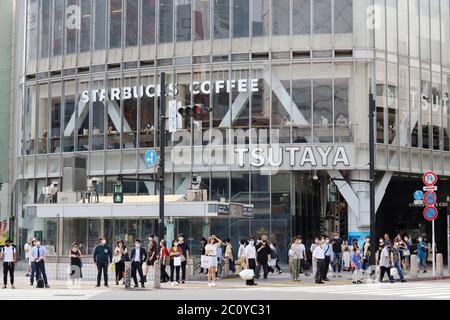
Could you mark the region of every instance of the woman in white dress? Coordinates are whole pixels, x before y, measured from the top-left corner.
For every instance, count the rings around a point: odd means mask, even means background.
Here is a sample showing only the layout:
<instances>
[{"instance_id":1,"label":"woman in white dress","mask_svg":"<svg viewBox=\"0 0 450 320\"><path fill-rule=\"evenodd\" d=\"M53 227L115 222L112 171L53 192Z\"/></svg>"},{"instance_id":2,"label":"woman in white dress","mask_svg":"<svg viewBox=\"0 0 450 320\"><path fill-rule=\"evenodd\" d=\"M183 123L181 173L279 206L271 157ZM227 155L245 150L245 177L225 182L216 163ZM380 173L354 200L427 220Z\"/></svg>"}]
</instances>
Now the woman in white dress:
<instances>
[{"instance_id":1,"label":"woman in white dress","mask_svg":"<svg viewBox=\"0 0 450 320\"><path fill-rule=\"evenodd\" d=\"M209 261L208 276L208 286L211 287L215 287L216 285L214 279L215 281L215 274L217 271L217 266L218 262L217 257L217 249L222 245L222 241L219 239L214 235L213 235L208 238L208 243L205 247L205 255L209 257L210 263Z\"/></svg>"},{"instance_id":2,"label":"woman in white dress","mask_svg":"<svg viewBox=\"0 0 450 320\"><path fill-rule=\"evenodd\" d=\"M343 259L343 269L344 271L348 271L350 270L351 258L351 252L347 240L344 240L342 245Z\"/></svg>"}]
</instances>

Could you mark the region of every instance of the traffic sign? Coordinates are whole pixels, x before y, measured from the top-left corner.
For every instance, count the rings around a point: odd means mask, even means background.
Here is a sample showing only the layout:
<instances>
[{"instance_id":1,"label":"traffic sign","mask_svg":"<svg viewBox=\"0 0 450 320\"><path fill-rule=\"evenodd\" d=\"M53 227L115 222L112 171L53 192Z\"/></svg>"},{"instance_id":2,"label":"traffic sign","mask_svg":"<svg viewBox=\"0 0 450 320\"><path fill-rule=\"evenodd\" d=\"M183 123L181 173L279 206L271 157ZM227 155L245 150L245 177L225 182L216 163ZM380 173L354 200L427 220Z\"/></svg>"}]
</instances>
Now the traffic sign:
<instances>
[{"instance_id":1,"label":"traffic sign","mask_svg":"<svg viewBox=\"0 0 450 320\"><path fill-rule=\"evenodd\" d=\"M426 192L423 199L425 204L428 206L430 206L434 205L437 201L437 196L435 192L431 191L427 192Z\"/></svg>"},{"instance_id":2,"label":"traffic sign","mask_svg":"<svg viewBox=\"0 0 450 320\"><path fill-rule=\"evenodd\" d=\"M436 186L424 186L423 189L424 192L431 191L437 191L438 189L438 187Z\"/></svg>"},{"instance_id":3,"label":"traffic sign","mask_svg":"<svg viewBox=\"0 0 450 320\"><path fill-rule=\"evenodd\" d=\"M154 167L157 162L157 158L158 158L156 151L152 148L146 151L144 160L147 165L148 166L152 167L153 165Z\"/></svg>"},{"instance_id":4,"label":"traffic sign","mask_svg":"<svg viewBox=\"0 0 450 320\"><path fill-rule=\"evenodd\" d=\"M422 200L423 198L424 193L422 191L418 190L414 192L414 200Z\"/></svg>"},{"instance_id":5,"label":"traffic sign","mask_svg":"<svg viewBox=\"0 0 450 320\"><path fill-rule=\"evenodd\" d=\"M434 186L436 183L438 179L436 173L429 171L430 172L426 172L423 176L423 181L425 185L430 186Z\"/></svg>"},{"instance_id":6,"label":"traffic sign","mask_svg":"<svg viewBox=\"0 0 450 320\"><path fill-rule=\"evenodd\" d=\"M437 218L438 214L438 210L433 206L429 206L425 208L423 214L424 214L424 218L429 221L433 221Z\"/></svg>"}]
</instances>

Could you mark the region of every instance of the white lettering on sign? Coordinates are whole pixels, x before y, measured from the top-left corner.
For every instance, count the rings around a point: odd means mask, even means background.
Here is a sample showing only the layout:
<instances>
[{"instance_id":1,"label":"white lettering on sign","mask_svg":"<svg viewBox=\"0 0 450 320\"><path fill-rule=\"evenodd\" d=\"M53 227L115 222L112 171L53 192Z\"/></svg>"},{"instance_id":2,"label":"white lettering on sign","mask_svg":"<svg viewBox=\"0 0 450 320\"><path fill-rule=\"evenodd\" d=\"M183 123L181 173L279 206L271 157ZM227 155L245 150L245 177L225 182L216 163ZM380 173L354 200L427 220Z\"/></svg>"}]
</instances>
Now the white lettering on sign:
<instances>
[{"instance_id":1,"label":"white lettering on sign","mask_svg":"<svg viewBox=\"0 0 450 320\"><path fill-rule=\"evenodd\" d=\"M76 5L71 5L67 7L66 12L66 22L65 24L67 29L72 30L78 29L77 30L81 29L81 13L80 6Z\"/></svg>"},{"instance_id":2,"label":"white lettering on sign","mask_svg":"<svg viewBox=\"0 0 450 320\"><path fill-rule=\"evenodd\" d=\"M103 89L93 89L90 91L82 91L81 96L82 102L86 103L90 101L97 102L104 102L106 94L111 101L126 100L145 96L152 98L161 94L161 86L152 84L146 86L142 85L130 87ZM259 92L259 79L240 79L238 80L219 80L211 82L212 81L206 80L201 82L195 81L189 87L190 92L194 95L202 94L204 95L208 95L212 92L217 94L222 93L229 93L237 89L237 93L248 92ZM176 97L179 92L177 83L168 83L166 87L166 96ZM104 93L99 95L102 91Z\"/></svg>"}]
</instances>

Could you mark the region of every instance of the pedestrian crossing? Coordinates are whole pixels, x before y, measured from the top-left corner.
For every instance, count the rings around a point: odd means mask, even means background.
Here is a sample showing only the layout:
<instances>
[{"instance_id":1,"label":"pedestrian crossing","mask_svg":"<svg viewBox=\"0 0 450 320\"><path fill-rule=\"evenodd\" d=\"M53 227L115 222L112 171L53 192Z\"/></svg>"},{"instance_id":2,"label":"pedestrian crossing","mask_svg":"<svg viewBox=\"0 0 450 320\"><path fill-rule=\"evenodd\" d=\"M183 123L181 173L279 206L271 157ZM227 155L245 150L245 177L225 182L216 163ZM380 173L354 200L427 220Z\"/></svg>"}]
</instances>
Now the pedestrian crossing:
<instances>
[{"instance_id":1,"label":"pedestrian crossing","mask_svg":"<svg viewBox=\"0 0 450 320\"><path fill-rule=\"evenodd\" d=\"M355 285L327 285L305 286L277 287L255 287L245 288L241 290L282 292L291 293L296 293L323 294L325 299L331 295L337 298L358 298L358 296L368 296L373 298L386 299L427 299L450 300L450 281L435 282L395 283L371 283Z\"/></svg>"},{"instance_id":2,"label":"pedestrian crossing","mask_svg":"<svg viewBox=\"0 0 450 320\"><path fill-rule=\"evenodd\" d=\"M9 300L76 300L88 300L101 293L105 291L99 290L88 290L78 289L74 290L68 289L43 289L32 288L22 289L18 288L14 289L8 289L0 289L0 300L8 299Z\"/></svg>"}]
</instances>

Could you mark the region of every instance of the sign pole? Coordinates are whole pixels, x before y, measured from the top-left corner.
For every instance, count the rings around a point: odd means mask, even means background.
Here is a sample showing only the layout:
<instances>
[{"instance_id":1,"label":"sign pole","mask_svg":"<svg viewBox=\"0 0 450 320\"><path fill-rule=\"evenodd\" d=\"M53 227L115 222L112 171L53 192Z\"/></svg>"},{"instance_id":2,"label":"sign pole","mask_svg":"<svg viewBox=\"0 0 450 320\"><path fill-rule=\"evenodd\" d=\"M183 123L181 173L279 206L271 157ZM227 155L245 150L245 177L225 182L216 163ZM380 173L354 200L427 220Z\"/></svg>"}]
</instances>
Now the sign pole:
<instances>
[{"instance_id":1,"label":"sign pole","mask_svg":"<svg viewBox=\"0 0 450 320\"><path fill-rule=\"evenodd\" d=\"M435 261L435 220L433 220L432 223L432 261L433 277L435 277L436 270Z\"/></svg>"},{"instance_id":2,"label":"sign pole","mask_svg":"<svg viewBox=\"0 0 450 320\"><path fill-rule=\"evenodd\" d=\"M165 191L165 187L164 183L165 179L165 152L166 134L165 130L166 110L166 76L163 71L160 75L161 87L160 102L159 107L160 111L159 134L159 164L158 168L159 190L159 212L158 235L158 241L161 241L164 237L164 211Z\"/></svg>"},{"instance_id":3,"label":"sign pole","mask_svg":"<svg viewBox=\"0 0 450 320\"><path fill-rule=\"evenodd\" d=\"M448 273L450 276L450 204L447 200L447 238L447 261Z\"/></svg>"}]
</instances>

